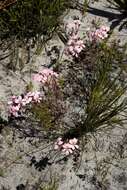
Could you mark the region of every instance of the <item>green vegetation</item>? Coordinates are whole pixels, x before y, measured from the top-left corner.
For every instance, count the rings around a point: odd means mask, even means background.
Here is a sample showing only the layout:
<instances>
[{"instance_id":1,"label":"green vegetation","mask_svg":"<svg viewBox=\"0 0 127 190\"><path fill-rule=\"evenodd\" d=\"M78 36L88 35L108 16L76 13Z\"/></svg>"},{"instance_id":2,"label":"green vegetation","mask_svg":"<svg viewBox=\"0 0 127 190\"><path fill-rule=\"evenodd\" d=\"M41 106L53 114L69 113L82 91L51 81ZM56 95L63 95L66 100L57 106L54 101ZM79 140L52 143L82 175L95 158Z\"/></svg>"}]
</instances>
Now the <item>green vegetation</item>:
<instances>
[{"instance_id":1,"label":"green vegetation","mask_svg":"<svg viewBox=\"0 0 127 190\"><path fill-rule=\"evenodd\" d=\"M119 49L118 43L115 43L110 46L104 43L98 46L88 47L88 49L83 52L78 61L76 60L77 65L73 65L72 70L72 74L75 69L77 70L77 80L76 75L72 78L70 83L73 85L73 79L77 83L77 89L80 89L78 93L78 97L84 94L83 98L86 98L86 102L82 99L82 106L84 109L85 114L81 119L81 121L76 123L76 127L72 129L65 134L65 138L69 136L74 137L80 137L84 135L88 132L94 132L101 129L112 127L118 125L123 126L125 122L124 113L127 107L127 103L126 99L125 94L127 87L125 80L126 67L124 64L124 59L126 56L125 52ZM79 82L77 67L80 71L84 69L84 74L83 72L82 77ZM87 75L89 71L89 77ZM78 85L80 83L80 88ZM121 112L123 114L121 117Z\"/></svg>"},{"instance_id":2,"label":"green vegetation","mask_svg":"<svg viewBox=\"0 0 127 190\"><path fill-rule=\"evenodd\" d=\"M17 0L16 2L7 7L0 10L0 38L6 38L11 36L15 36L18 39L28 39L34 37L38 35L44 35L48 36L58 27L60 20L59 18L68 7L70 3L65 1L66 0L35 0L37 1L31 0Z\"/></svg>"},{"instance_id":3,"label":"green vegetation","mask_svg":"<svg viewBox=\"0 0 127 190\"><path fill-rule=\"evenodd\" d=\"M42 128L43 126L45 130L51 130L49 129L53 128L54 124L52 121L54 120L54 118L51 111L49 107L46 103L42 103L39 105L34 105L31 109L31 111L37 120L39 120L42 125Z\"/></svg>"},{"instance_id":4,"label":"green vegetation","mask_svg":"<svg viewBox=\"0 0 127 190\"><path fill-rule=\"evenodd\" d=\"M115 122L115 125L121 123L119 117L116 116L118 116L120 112L124 111L127 102L126 101L122 101L121 98L124 93L126 88L121 88L123 87L119 84L118 83L118 76L117 76L113 79L110 78L109 73L109 68L105 67L105 65L102 65L98 71L96 75L96 81L94 85L92 85L91 91L86 110L87 117L86 118L84 121L84 123L83 127L85 127L87 131L94 131L101 128L105 127L109 127L113 125Z\"/></svg>"},{"instance_id":5,"label":"green vegetation","mask_svg":"<svg viewBox=\"0 0 127 190\"><path fill-rule=\"evenodd\" d=\"M49 184L45 185L42 187L41 186L39 190L57 190L58 188L58 183L56 179L51 179L51 183L50 181Z\"/></svg>"},{"instance_id":6,"label":"green vegetation","mask_svg":"<svg viewBox=\"0 0 127 190\"><path fill-rule=\"evenodd\" d=\"M4 177L4 171L1 167L0 170L0 177Z\"/></svg>"}]
</instances>

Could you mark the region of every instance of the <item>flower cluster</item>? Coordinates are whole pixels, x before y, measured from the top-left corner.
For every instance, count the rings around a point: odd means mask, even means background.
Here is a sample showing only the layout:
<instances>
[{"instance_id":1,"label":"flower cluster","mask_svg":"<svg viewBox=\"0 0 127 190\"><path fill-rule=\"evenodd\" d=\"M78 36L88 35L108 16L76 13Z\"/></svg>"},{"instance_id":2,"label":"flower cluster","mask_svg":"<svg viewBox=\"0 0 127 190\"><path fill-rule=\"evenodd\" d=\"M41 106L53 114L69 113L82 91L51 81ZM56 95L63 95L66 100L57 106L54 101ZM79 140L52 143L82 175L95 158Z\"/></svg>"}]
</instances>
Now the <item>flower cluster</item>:
<instances>
[{"instance_id":1,"label":"flower cluster","mask_svg":"<svg viewBox=\"0 0 127 190\"><path fill-rule=\"evenodd\" d=\"M65 51L66 54L69 55L76 57L78 57L79 54L85 47L83 40L82 41L78 35L78 33L80 25L80 21L78 20L74 20L73 22L69 23L67 23L65 29L66 29L66 33L69 34L69 39L66 46Z\"/></svg>"},{"instance_id":2,"label":"flower cluster","mask_svg":"<svg viewBox=\"0 0 127 190\"><path fill-rule=\"evenodd\" d=\"M66 23L65 29L67 34L73 36L71 35L76 35L78 33L79 29L81 23L80 20L76 19L78 20L74 20L71 22Z\"/></svg>"},{"instance_id":3,"label":"flower cluster","mask_svg":"<svg viewBox=\"0 0 127 190\"><path fill-rule=\"evenodd\" d=\"M56 150L60 150L61 151L67 155L72 154L74 150L79 148L79 146L77 144L78 140L75 138L71 139L66 142L63 141L62 138L58 138L56 142L55 143L54 149Z\"/></svg>"},{"instance_id":4,"label":"flower cluster","mask_svg":"<svg viewBox=\"0 0 127 190\"><path fill-rule=\"evenodd\" d=\"M40 103L41 99L42 101L42 97L40 93L41 92L35 91L37 92L29 92L25 95L19 96L12 96L11 101L8 102L9 108L9 112L12 116L16 117L20 116L21 110L23 108L30 103Z\"/></svg>"},{"instance_id":5,"label":"flower cluster","mask_svg":"<svg viewBox=\"0 0 127 190\"><path fill-rule=\"evenodd\" d=\"M52 81L52 79L57 79L58 78L58 74L51 69L46 68L44 69L38 73L33 76L33 80L39 82L43 83L43 84L47 83L51 83Z\"/></svg>"},{"instance_id":6,"label":"flower cluster","mask_svg":"<svg viewBox=\"0 0 127 190\"><path fill-rule=\"evenodd\" d=\"M90 41L94 41L95 42L101 40L102 40L108 37L108 33L110 29L108 26L101 26L100 28L93 32L90 32L89 35Z\"/></svg>"},{"instance_id":7,"label":"flower cluster","mask_svg":"<svg viewBox=\"0 0 127 190\"><path fill-rule=\"evenodd\" d=\"M85 47L83 40L79 39L81 38L77 36L79 35L74 35L72 36L71 36L67 44L67 46L65 50L65 51L67 55L71 55L77 57L78 57L79 54Z\"/></svg>"}]
</instances>

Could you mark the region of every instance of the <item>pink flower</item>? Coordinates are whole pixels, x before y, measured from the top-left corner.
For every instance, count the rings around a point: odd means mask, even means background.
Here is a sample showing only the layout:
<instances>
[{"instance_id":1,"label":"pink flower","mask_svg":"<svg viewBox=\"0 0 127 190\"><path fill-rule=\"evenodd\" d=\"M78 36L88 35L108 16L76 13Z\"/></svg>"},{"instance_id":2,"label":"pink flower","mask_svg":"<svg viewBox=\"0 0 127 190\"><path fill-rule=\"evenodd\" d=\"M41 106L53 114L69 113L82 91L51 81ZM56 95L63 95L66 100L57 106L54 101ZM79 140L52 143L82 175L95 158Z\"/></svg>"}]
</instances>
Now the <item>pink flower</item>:
<instances>
[{"instance_id":1,"label":"pink flower","mask_svg":"<svg viewBox=\"0 0 127 190\"><path fill-rule=\"evenodd\" d=\"M33 76L33 80L39 82L41 82L42 78L42 75L38 74L36 74Z\"/></svg>"},{"instance_id":2,"label":"pink flower","mask_svg":"<svg viewBox=\"0 0 127 190\"><path fill-rule=\"evenodd\" d=\"M97 41L102 40L108 37L108 33L110 29L109 27L105 26L101 26L100 28L95 31L89 33L90 42L91 41Z\"/></svg>"},{"instance_id":3,"label":"pink flower","mask_svg":"<svg viewBox=\"0 0 127 190\"><path fill-rule=\"evenodd\" d=\"M38 102L36 103L40 103L40 102L42 99L40 92L36 92L38 91L34 92L33 101Z\"/></svg>"},{"instance_id":4,"label":"pink flower","mask_svg":"<svg viewBox=\"0 0 127 190\"><path fill-rule=\"evenodd\" d=\"M23 108L28 104L32 103L36 102L34 103L39 103L42 99L42 97L40 93L41 92L35 91L37 92L29 92L25 95L23 96L25 97L19 96L12 96L11 101L8 102L9 108L9 113L15 117L18 117L20 112L21 112L22 107Z\"/></svg>"},{"instance_id":5,"label":"pink flower","mask_svg":"<svg viewBox=\"0 0 127 190\"><path fill-rule=\"evenodd\" d=\"M11 101L8 102L9 108L9 113L16 117L18 117L21 106L22 97L21 96L17 97L18 96L12 96Z\"/></svg>"},{"instance_id":6,"label":"pink flower","mask_svg":"<svg viewBox=\"0 0 127 190\"><path fill-rule=\"evenodd\" d=\"M69 143L65 143L62 147L63 148L62 151L63 152L67 155L72 154L74 149L73 148Z\"/></svg>"},{"instance_id":7,"label":"pink flower","mask_svg":"<svg viewBox=\"0 0 127 190\"><path fill-rule=\"evenodd\" d=\"M55 143L54 149L56 150L60 148L63 143L62 138L58 138L56 142Z\"/></svg>"},{"instance_id":8,"label":"pink flower","mask_svg":"<svg viewBox=\"0 0 127 190\"><path fill-rule=\"evenodd\" d=\"M83 40L82 40L76 35L72 36L71 36L67 44L67 46L65 50L66 54L69 55L69 54L73 56L78 57L79 54L85 47Z\"/></svg>"},{"instance_id":9,"label":"pink flower","mask_svg":"<svg viewBox=\"0 0 127 190\"><path fill-rule=\"evenodd\" d=\"M33 92L31 92L27 93L25 97L24 96L24 101L26 101L26 105L27 104L31 102L38 102L38 103L42 100L41 93L37 91Z\"/></svg>"},{"instance_id":10,"label":"pink flower","mask_svg":"<svg viewBox=\"0 0 127 190\"><path fill-rule=\"evenodd\" d=\"M22 100L22 106L26 106L28 104L32 101L32 97L29 97L27 94Z\"/></svg>"},{"instance_id":11,"label":"pink flower","mask_svg":"<svg viewBox=\"0 0 127 190\"><path fill-rule=\"evenodd\" d=\"M53 79L57 79L58 78L58 74L51 69L46 68L44 69L37 74L36 73L33 77L33 81L34 80L38 82L40 82L44 84L47 82L49 82Z\"/></svg>"},{"instance_id":12,"label":"pink flower","mask_svg":"<svg viewBox=\"0 0 127 190\"><path fill-rule=\"evenodd\" d=\"M81 23L80 20L73 20L72 22L68 22L65 27L66 33L69 35L76 35L78 33L79 29Z\"/></svg>"},{"instance_id":13,"label":"pink flower","mask_svg":"<svg viewBox=\"0 0 127 190\"><path fill-rule=\"evenodd\" d=\"M15 105L17 106L10 106L9 111L13 116L18 117L20 115L18 113L20 109L20 105Z\"/></svg>"},{"instance_id":14,"label":"pink flower","mask_svg":"<svg viewBox=\"0 0 127 190\"><path fill-rule=\"evenodd\" d=\"M22 97L21 96L17 97L16 96L12 96L11 99L12 100L8 102L8 106L9 105L13 104L11 103L16 104L20 104L22 100Z\"/></svg>"},{"instance_id":15,"label":"pink flower","mask_svg":"<svg viewBox=\"0 0 127 190\"><path fill-rule=\"evenodd\" d=\"M58 145L62 145L63 143L62 138L58 138L57 143Z\"/></svg>"},{"instance_id":16,"label":"pink flower","mask_svg":"<svg viewBox=\"0 0 127 190\"><path fill-rule=\"evenodd\" d=\"M99 28L103 31L108 32L110 31L110 27L106 26L101 26L101 28Z\"/></svg>"},{"instance_id":17,"label":"pink flower","mask_svg":"<svg viewBox=\"0 0 127 190\"><path fill-rule=\"evenodd\" d=\"M70 139L69 142L70 144L74 146L74 147L78 149L80 147L77 145L78 141L76 138L72 138L74 139Z\"/></svg>"},{"instance_id":18,"label":"pink flower","mask_svg":"<svg viewBox=\"0 0 127 190\"><path fill-rule=\"evenodd\" d=\"M74 150L79 148L78 144L77 146L78 140L76 138L72 139L68 140L70 141L64 142L63 142L62 138L58 138L56 142L55 143L54 149L56 150L60 150L67 155L72 154Z\"/></svg>"},{"instance_id":19,"label":"pink flower","mask_svg":"<svg viewBox=\"0 0 127 190\"><path fill-rule=\"evenodd\" d=\"M69 143L73 145L77 144L78 140L75 138L72 139L71 140L70 138Z\"/></svg>"}]
</instances>

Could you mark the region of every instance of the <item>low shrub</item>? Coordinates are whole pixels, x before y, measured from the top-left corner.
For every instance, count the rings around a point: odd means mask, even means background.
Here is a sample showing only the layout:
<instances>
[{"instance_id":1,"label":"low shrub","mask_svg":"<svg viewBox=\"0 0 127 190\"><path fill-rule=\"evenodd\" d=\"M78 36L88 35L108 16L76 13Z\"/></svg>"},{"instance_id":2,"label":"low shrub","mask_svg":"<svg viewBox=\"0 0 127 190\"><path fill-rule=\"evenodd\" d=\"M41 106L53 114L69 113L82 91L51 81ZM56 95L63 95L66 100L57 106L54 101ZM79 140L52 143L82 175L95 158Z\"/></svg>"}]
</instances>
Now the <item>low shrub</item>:
<instances>
[{"instance_id":1,"label":"low shrub","mask_svg":"<svg viewBox=\"0 0 127 190\"><path fill-rule=\"evenodd\" d=\"M68 89L72 87L72 91L71 96L76 96L80 101L81 113L84 109L84 113L82 117L80 117L80 112L78 116L78 120L74 118L73 119L75 122L75 128L71 128L65 134L63 138L74 138L74 137L78 138L85 135L87 133L91 132L95 132L98 130L102 130L105 128L109 128L118 125L122 126L124 122L123 118L119 115L126 110L127 101L126 100L125 93L127 89L126 82L126 67L124 63L126 56L124 50L120 50L119 45L115 42L111 45L107 45L104 41L103 43L86 47L81 53L78 58L74 58L74 62L70 63L70 70L68 73L66 82L69 83ZM67 95L70 96L70 94Z\"/></svg>"},{"instance_id":2,"label":"low shrub","mask_svg":"<svg viewBox=\"0 0 127 190\"><path fill-rule=\"evenodd\" d=\"M27 38L36 37L36 35L50 35L58 26L60 21L60 17L69 5L69 3L64 0L35 0L37 1L31 0L18 0L13 3L7 1L7 5L4 4L0 11L0 38L6 38L12 36L16 36L16 38L20 39Z\"/></svg>"}]
</instances>

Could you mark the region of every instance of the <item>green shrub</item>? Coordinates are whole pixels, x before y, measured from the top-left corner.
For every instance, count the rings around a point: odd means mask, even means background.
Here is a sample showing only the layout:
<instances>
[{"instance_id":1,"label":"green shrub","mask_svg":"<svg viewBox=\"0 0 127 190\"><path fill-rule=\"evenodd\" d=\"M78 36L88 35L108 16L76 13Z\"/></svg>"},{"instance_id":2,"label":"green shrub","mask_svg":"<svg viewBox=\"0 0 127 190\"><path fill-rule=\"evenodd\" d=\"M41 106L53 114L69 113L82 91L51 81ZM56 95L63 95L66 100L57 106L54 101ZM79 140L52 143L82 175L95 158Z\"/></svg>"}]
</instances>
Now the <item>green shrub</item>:
<instances>
[{"instance_id":1,"label":"green shrub","mask_svg":"<svg viewBox=\"0 0 127 190\"><path fill-rule=\"evenodd\" d=\"M124 63L124 59L126 56L123 51L119 49L118 45L115 43L110 46L103 44L91 47L87 47L77 60L76 59L74 63L70 63L71 71L68 76L70 85L75 87L74 92L77 88L75 95L80 99L82 110L80 111L84 110L84 114L81 117L79 121L75 121L75 128L71 129L65 133L64 138L70 138L75 137L79 138L89 132L93 132L118 125L122 126L126 118L121 117L121 113L125 112L127 103L125 95L127 88L125 76L126 70Z\"/></svg>"},{"instance_id":2,"label":"green shrub","mask_svg":"<svg viewBox=\"0 0 127 190\"><path fill-rule=\"evenodd\" d=\"M0 10L0 38L6 38L11 36L15 36L20 39L25 38L29 38L34 37L38 34L39 35L50 35L51 32L56 29L59 23L59 18L66 9L70 3L63 0L17 0L16 3L15 3L8 7L2 10Z\"/></svg>"},{"instance_id":3,"label":"green shrub","mask_svg":"<svg viewBox=\"0 0 127 190\"><path fill-rule=\"evenodd\" d=\"M42 126L45 130L52 130L50 129L54 127L54 123L52 122L54 119L54 118L51 111L49 107L46 103L42 103L39 105L34 105L31 109L31 111L37 120L39 120Z\"/></svg>"}]
</instances>

